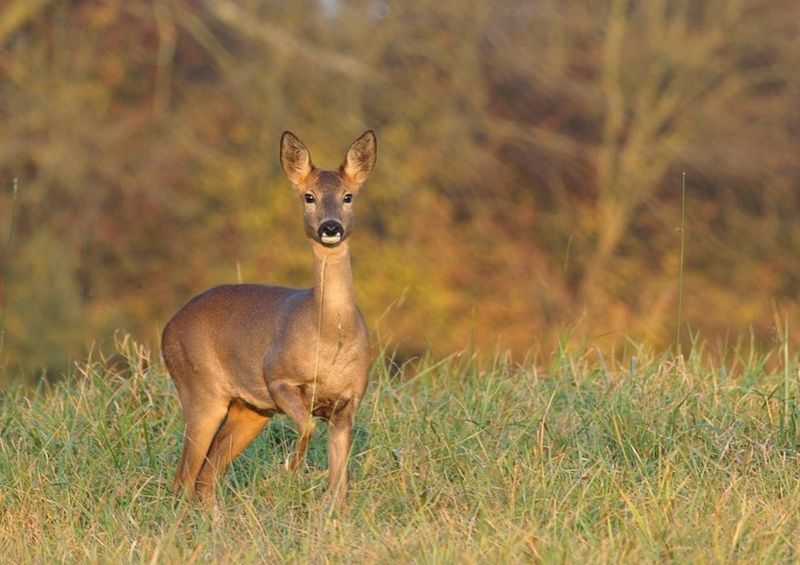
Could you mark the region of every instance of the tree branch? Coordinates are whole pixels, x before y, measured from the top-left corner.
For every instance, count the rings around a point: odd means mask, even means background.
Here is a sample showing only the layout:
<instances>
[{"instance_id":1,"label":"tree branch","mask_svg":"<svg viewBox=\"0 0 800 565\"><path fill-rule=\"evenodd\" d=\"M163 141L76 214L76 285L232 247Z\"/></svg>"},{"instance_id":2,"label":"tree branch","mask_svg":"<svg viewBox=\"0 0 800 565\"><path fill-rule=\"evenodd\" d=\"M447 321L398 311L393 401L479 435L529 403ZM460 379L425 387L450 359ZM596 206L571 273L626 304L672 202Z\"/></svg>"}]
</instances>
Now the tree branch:
<instances>
[{"instance_id":1,"label":"tree branch","mask_svg":"<svg viewBox=\"0 0 800 565\"><path fill-rule=\"evenodd\" d=\"M256 20L233 2L222 0L206 2L208 8L220 21L254 39L261 41L276 50L284 54L290 54L302 57L319 66L339 72L346 75L361 78L375 78L378 74L362 61L350 56L321 49L312 44L299 40L294 35L264 21Z\"/></svg>"},{"instance_id":2,"label":"tree branch","mask_svg":"<svg viewBox=\"0 0 800 565\"><path fill-rule=\"evenodd\" d=\"M29 21L38 15L53 0L17 0L0 12L0 45L3 45L9 37Z\"/></svg>"}]
</instances>

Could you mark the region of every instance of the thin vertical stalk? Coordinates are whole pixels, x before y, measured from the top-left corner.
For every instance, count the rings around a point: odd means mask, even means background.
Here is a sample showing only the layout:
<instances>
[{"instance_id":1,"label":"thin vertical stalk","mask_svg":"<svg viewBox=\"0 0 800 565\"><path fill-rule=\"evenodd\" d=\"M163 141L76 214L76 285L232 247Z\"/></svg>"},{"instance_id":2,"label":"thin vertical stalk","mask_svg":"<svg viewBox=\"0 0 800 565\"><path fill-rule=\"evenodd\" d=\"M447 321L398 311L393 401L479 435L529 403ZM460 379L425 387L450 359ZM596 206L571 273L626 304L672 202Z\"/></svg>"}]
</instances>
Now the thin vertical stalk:
<instances>
[{"instance_id":1,"label":"thin vertical stalk","mask_svg":"<svg viewBox=\"0 0 800 565\"><path fill-rule=\"evenodd\" d=\"M8 297L10 289L11 269L11 257L13 242L15 218L15 210L18 192L18 182L17 178L13 178L9 228L4 254L5 260L2 277L3 289L0 307L0 360L1 360L4 347L6 314L8 306Z\"/></svg>"},{"instance_id":2,"label":"thin vertical stalk","mask_svg":"<svg viewBox=\"0 0 800 565\"><path fill-rule=\"evenodd\" d=\"M678 353L682 353L681 342L682 314L683 292L684 265L685 255L685 225L686 203L686 173L684 169L682 173L681 217L680 234L680 251L679 266L678 289L677 324L676 333L676 345Z\"/></svg>"},{"instance_id":3,"label":"thin vertical stalk","mask_svg":"<svg viewBox=\"0 0 800 565\"><path fill-rule=\"evenodd\" d=\"M787 433L786 426L789 424L788 415L790 408L790 376L791 374L789 348L789 322L787 316L784 322L783 348L784 376L784 390L783 407L781 420L781 431L787 438Z\"/></svg>"}]
</instances>

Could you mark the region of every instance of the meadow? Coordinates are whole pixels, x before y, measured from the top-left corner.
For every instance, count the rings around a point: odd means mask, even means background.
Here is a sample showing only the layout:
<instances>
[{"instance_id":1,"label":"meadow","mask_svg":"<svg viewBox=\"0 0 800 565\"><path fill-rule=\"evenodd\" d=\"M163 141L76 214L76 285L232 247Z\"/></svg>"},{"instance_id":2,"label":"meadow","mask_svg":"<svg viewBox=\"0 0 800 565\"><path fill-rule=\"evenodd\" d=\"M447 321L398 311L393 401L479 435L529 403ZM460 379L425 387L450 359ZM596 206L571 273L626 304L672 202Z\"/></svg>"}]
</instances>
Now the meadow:
<instances>
[{"instance_id":1,"label":"meadow","mask_svg":"<svg viewBox=\"0 0 800 565\"><path fill-rule=\"evenodd\" d=\"M797 0L497 1L415 0L411 2L51 1L12 0L0 4L0 449L0 563L210 563L800 562L799 354L800 294L800 86ZM118 334L114 348L86 355L86 343L106 343L118 328L149 342L186 298L219 283L257 281L304 287L313 277L299 208L279 163L278 143L287 128L309 141L315 164L327 167L341 163L345 143L369 128L380 138L378 164L359 205L352 263L360 304L377 340L398 348L375 347L369 388L356 420L349 499L338 509L326 493L325 425L318 426L304 470L294 476L283 469L297 434L291 421L279 415L227 471L211 508L169 492L184 437L179 399L156 351ZM713 347L677 328L691 327L713 340L750 332L752 341ZM560 335L572 323L589 339ZM616 349L604 345L634 335Z\"/></svg>"},{"instance_id":2,"label":"meadow","mask_svg":"<svg viewBox=\"0 0 800 565\"><path fill-rule=\"evenodd\" d=\"M716 356L697 344L684 355L652 353L632 346L614 361L593 348L557 347L555 353L515 365L500 355L482 362L468 352L442 359L427 356L397 368L385 351L376 356L368 394L358 414L351 464L352 486L346 506L336 509L326 495L324 426L320 426L310 448L307 468L295 476L282 470L295 436L292 423L277 415L263 434L233 463L220 486L218 507L209 508L173 495L169 489L181 446L182 422L176 393L157 356L124 338L111 360L90 359L58 382L7 390L0 401L0 540L5 562L418 562L427 563L480 562L786 562L798 560L798 385L794 359L780 346L767 355L739 348Z\"/></svg>"}]
</instances>

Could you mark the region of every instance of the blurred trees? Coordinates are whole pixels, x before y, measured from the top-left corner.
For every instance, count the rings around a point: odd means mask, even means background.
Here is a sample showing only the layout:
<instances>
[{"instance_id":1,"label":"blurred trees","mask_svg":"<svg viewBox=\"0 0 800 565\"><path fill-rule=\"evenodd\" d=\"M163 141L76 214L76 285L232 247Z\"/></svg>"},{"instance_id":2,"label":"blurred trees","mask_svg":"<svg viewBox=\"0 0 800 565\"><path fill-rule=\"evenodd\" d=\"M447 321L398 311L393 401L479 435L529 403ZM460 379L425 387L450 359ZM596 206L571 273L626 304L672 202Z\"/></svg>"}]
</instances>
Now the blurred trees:
<instances>
[{"instance_id":1,"label":"blurred trees","mask_svg":"<svg viewBox=\"0 0 800 565\"><path fill-rule=\"evenodd\" d=\"M796 225L800 171L800 4L789 0L710 0L481 2L356 0L248 1L155 0L147 2L12 0L0 10L0 234L7 234L12 176L19 179L18 223L8 280L0 281L7 331L2 361L27 369L58 365L121 327L155 343L159 329L181 303L208 285L241 279L303 285L311 278L297 203L277 164L277 139L289 128L308 144L317 164L335 167L348 143L369 126L379 132L379 165L359 203L355 266L362 305L380 333L411 353L431 344L440 353L470 345L509 348L520 354L578 322L588 337L629 335L663 345L674 335L681 171L686 170L689 185L685 320L706 335L754 331L769 340L773 305L796 321L800 263L800 230Z\"/></svg>"}]
</instances>

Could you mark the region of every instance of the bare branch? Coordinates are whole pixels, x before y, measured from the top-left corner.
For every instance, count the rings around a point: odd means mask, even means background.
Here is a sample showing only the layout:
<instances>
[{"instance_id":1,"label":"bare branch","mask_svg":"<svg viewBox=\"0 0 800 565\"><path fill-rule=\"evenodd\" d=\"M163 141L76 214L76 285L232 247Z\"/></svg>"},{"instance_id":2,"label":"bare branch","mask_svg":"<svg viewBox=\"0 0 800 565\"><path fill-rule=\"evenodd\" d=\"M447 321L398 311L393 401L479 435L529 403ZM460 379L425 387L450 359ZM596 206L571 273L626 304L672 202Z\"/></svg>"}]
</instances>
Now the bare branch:
<instances>
[{"instance_id":1,"label":"bare branch","mask_svg":"<svg viewBox=\"0 0 800 565\"><path fill-rule=\"evenodd\" d=\"M328 69L334 70L346 75L361 78L375 78L378 74L362 61L350 56L339 53L333 53L327 49L322 49L303 41L277 27L266 22L254 19L251 14L246 13L234 2L221 0L206 3L207 8L219 19L227 25L240 31L251 38L259 40L285 55L289 54L306 58L309 62Z\"/></svg>"},{"instance_id":2,"label":"bare branch","mask_svg":"<svg viewBox=\"0 0 800 565\"><path fill-rule=\"evenodd\" d=\"M15 32L29 21L38 15L52 0L17 0L0 12L0 45L4 44L7 39Z\"/></svg>"}]
</instances>

